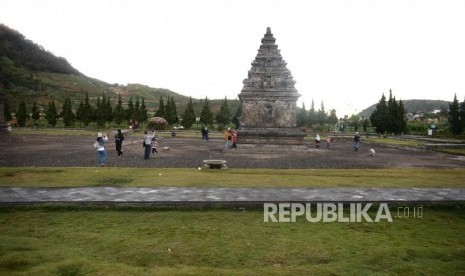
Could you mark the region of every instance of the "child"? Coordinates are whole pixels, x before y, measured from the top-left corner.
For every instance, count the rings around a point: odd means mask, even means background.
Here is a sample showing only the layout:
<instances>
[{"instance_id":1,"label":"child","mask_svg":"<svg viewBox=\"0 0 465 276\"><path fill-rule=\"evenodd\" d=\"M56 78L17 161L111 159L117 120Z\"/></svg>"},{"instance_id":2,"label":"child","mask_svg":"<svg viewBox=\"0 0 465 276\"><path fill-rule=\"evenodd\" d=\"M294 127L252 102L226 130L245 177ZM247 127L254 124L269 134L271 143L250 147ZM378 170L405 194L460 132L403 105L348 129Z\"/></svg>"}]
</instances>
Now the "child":
<instances>
[{"instance_id":1,"label":"child","mask_svg":"<svg viewBox=\"0 0 465 276\"><path fill-rule=\"evenodd\" d=\"M157 148L158 144L157 140L154 136L151 140L152 150L152 154L154 154L156 152L158 154Z\"/></svg>"}]
</instances>

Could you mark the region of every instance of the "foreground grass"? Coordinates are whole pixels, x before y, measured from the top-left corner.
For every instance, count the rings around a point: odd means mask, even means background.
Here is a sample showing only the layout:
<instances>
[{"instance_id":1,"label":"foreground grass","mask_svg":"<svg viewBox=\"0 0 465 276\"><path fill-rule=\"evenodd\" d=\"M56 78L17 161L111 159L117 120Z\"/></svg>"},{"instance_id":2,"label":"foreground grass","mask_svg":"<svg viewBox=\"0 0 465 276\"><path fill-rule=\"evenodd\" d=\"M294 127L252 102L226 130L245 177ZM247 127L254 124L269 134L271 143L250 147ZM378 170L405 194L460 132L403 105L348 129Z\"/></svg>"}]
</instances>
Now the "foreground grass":
<instances>
[{"instance_id":1,"label":"foreground grass","mask_svg":"<svg viewBox=\"0 0 465 276\"><path fill-rule=\"evenodd\" d=\"M465 273L465 214L461 208L435 208L425 206L423 218L394 218L394 222L366 223L311 223L301 219L294 223L264 223L262 210L248 210L244 212L229 210L193 210L189 211L145 209L116 209L67 207L0 209L0 274L7 275L170 275L174 274L217 275L255 275L272 274L333 275L339 274L350 275L394 274L409 275L457 275Z\"/></svg>"},{"instance_id":2,"label":"foreground grass","mask_svg":"<svg viewBox=\"0 0 465 276\"><path fill-rule=\"evenodd\" d=\"M84 186L149 187L262 187L408 187L465 187L465 169L324 169L229 169L225 170L197 169L153 168L149 170L145 168L101 168L77 167L67 168L15 167L0 167L0 186L37 187L80 187Z\"/></svg>"}]
</instances>

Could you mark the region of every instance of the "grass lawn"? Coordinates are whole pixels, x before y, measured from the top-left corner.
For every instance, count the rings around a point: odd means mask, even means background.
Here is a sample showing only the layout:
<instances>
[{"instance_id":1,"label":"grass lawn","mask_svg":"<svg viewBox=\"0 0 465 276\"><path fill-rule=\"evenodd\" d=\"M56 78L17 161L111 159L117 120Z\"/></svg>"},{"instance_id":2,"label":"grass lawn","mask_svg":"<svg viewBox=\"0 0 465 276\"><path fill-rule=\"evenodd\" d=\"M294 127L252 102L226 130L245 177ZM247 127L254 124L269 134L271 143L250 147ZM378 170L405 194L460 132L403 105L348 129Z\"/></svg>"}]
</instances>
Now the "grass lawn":
<instances>
[{"instance_id":1,"label":"grass lawn","mask_svg":"<svg viewBox=\"0 0 465 276\"><path fill-rule=\"evenodd\" d=\"M5 275L156 275L188 274L203 275L261 275L265 274L308 275L463 275L465 271L465 217L464 206L444 207L424 206L423 218L395 218L393 222L367 223L311 223L303 219L293 223L264 223L262 210L252 210L240 211L220 209L180 211L175 209L135 208L110 209L91 207L0 207L0 274Z\"/></svg>"},{"instance_id":2,"label":"grass lawn","mask_svg":"<svg viewBox=\"0 0 465 276\"><path fill-rule=\"evenodd\" d=\"M37 187L75 187L90 186L143 187L291 187L441 187L465 187L465 169L370 169L233 169L222 170L178 168L153 168L149 170L145 168L110 168L70 167L56 168L28 167L0 167L0 186Z\"/></svg>"},{"instance_id":3,"label":"grass lawn","mask_svg":"<svg viewBox=\"0 0 465 276\"><path fill-rule=\"evenodd\" d=\"M419 145L424 142L411 140L402 139L377 137L373 137L365 138L367 137L362 137L362 142L366 142L370 143L386 145L402 146L409 147L415 147L419 146Z\"/></svg>"},{"instance_id":4,"label":"grass lawn","mask_svg":"<svg viewBox=\"0 0 465 276\"><path fill-rule=\"evenodd\" d=\"M465 156L465 148L444 148L439 147L434 149L435 151L447 153L452 154Z\"/></svg>"}]
</instances>

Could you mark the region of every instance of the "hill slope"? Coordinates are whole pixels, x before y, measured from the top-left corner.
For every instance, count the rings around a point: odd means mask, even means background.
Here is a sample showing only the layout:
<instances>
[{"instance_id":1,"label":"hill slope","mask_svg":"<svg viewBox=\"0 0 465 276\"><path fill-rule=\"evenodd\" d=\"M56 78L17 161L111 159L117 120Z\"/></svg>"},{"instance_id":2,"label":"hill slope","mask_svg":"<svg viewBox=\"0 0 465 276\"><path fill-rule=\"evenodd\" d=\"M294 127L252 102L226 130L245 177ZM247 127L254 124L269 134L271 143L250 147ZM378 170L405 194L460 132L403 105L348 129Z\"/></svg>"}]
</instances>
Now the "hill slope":
<instances>
[{"instance_id":1,"label":"hill slope","mask_svg":"<svg viewBox=\"0 0 465 276\"><path fill-rule=\"evenodd\" d=\"M66 97L70 97L75 109L87 92L94 105L97 98L105 94L115 104L120 93L125 103L130 97L144 97L148 109L153 111L158 109L159 100L162 95L166 104L167 96L174 97L179 115L183 112L190 98L167 89L149 87L141 84L113 85L86 76L71 66L65 58L57 57L32 41L27 39L20 33L0 23L0 88L5 91L12 110L16 109L20 101L25 100L29 108L35 100L39 107L46 107L49 101L54 100L59 107ZM203 104L201 100L193 99L195 112L199 115ZM212 100L210 106L214 112L218 111L222 100ZM231 111L238 107L238 101L231 101Z\"/></svg>"},{"instance_id":2,"label":"hill slope","mask_svg":"<svg viewBox=\"0 0 465 276\"><path fill-rule=\"evenodd\" d=\"M443 108L446 110L450 109L449 108L449 103L451 102L440 100L424 100L415 99L411 100L404 100L402 101L404 105L405 110L410 113L421 112L429 112L434 110ZM357 115L361 117L366 116L370 116L373 111L374 111L376 107L376 103L365 109Z\"/></svg>"}]
</instances>

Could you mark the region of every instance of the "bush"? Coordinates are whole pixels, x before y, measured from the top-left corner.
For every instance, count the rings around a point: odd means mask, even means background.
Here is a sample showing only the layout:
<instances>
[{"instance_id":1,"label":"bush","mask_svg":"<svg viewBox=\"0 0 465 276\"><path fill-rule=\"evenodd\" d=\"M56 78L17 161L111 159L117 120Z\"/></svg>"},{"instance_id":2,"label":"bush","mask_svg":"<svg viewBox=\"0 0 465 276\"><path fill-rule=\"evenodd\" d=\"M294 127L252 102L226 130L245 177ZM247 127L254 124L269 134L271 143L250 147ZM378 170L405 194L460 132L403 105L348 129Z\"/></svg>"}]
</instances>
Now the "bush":
<instances>
[{"instance_id":1,"label":"bush","mask_svg":"<svg viewBox=\"0 0 465 276\"><path fill-rule=\"evenodd\" d=\"M150 130L166 130L170 128L168 123L164 118L160 117L151 117L147 122L147 129Z\"/></svg>"}]
</instances>

